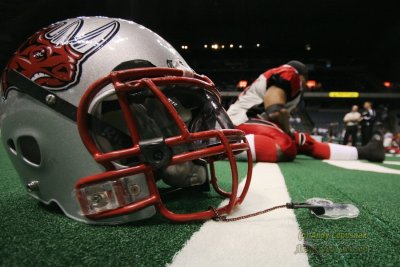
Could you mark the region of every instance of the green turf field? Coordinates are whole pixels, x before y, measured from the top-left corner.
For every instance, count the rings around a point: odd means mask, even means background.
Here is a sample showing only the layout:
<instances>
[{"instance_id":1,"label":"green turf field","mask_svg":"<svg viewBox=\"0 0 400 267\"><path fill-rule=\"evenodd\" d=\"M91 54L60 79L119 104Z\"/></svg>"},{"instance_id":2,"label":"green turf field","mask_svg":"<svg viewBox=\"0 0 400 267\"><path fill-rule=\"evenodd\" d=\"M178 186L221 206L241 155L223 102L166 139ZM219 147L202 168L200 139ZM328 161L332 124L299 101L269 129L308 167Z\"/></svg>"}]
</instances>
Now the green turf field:
<instances>
[{"instance_id":1,"label":"green turf field","mask_svg":"<svg viewBox=\"0 0 400 267\"><path fill-rule=\"evenodd\" d=\"M168 222L160 216L156 216L150 220L121 226L95 226L82 224L65 217L58 209L41 205L27 195L9 161L2 147L0 147L0 188L1 192L0 197L0 266L163 266L170 263L175 253L179 251L188 239L201 227L202 222L179 224ZM323 220L313 217L305 210L296 211L296 215L309 249L309 264L316 266L400 266L400 220L399 209L400 175L347 170L305 157L298 157L295 162L279 164L292 199L300 201L312 197L322 197L341 202L351 202L357 205L361 212L357 219ZM222 199L213 194L207 194L209 201L205 201L203 193L199 194L182 194L171 200L169 206L185 212L191 205L197 209L205 208L209 205L218 205ZM219 179L226 183L229 170L228 166L224 161L218 168ZM396 165L379 164L388 168L399 169ZM388 159L400 162L399 157ZM299 234L299 245L304 242ZM246 174L242 170L241 177ZM267 208L261 205L260 209ZM297 250L294 246L293 253Z\"/></svg>"},{"instance_id":2,"label":"green turf field","mask_svg":"<svg viewBox=\"0 0 400 267\"><path fill-rule=\"evenodd\" d=\"M53 206L49 208L39 203L27 195L8 159L2 146L0 150L1 169L0 198L0 210L1 214L0 227L0 262L2 266L163 266L172 260L173 256L202 224L200 222L181 224L171 223L159 215L143 222L119 226L96 226L83 224L72 220L63 215L61 211ZM222 199L215 194L203 194L184 193L169 201L168 207L179 212L190 211L189 207L206 210L210 205L218 206ZM221 175L221 187L228 183L224 179L230 171L229 165L225 162L221 162L217 169ZM246 172L244 168L240 168L240 177L244 177Z\"/></svg>"},{"instance_id":3,"label":"green turf field","mask_svg":"<svg viewBox=\"0 0 400 267\"><path fill-rule=\"evenodd\" d=\"M399 252L400 248L400 215L398 205L400 201L400 175L376 173L343 169L306 157L298 157L295 163L280 163L279 165L284 175L289 192L293 200L302 200L314 197L321 197L330 199L337 202L354 203L360 210L360 215L357 219L323 220L313 217L305 210L296 210L296 215L304 236L305 241L310 244L309 255L310 264L315 265L364 266L399 266L400 262ZM380 164L386 167L395 165Z\"/></svg>"}]
</instances>

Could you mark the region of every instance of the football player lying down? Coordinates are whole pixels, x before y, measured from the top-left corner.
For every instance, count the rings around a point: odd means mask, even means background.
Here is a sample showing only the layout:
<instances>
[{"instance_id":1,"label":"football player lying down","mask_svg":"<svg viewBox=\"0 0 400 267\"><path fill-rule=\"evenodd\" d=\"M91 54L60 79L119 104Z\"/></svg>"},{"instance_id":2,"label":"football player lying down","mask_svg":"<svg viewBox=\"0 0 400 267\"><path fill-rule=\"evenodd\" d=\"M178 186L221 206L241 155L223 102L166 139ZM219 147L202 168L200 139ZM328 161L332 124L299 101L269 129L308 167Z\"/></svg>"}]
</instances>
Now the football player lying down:
<instances>
[{"instance_id":1,"label":"football player lying down","mask_svg":"<svg viewBox=\"0 0 400 267\"><path fill-rule=\"evenodd\" d=\"M354 147L341 145L330 143L323 143L316 140L306 133L297 132L290 129L289 120L290 111L296 107L302 96L302 89L307 79L308 72L307 68L303 63L293 60L279 67L268 70L260 75L255 81L240 94L236 102L231 105L227 112L236 127L246 133L247 140L250 144L252 151L253 160L261 162L275 162L290 161L294 160L297 154L304 154L319 159L344 160L351 160L364 159L375 162L382 162L385 158L382 135L378 132L374 134L370 141L367 145L360 147ZM248 111L254 107L263 103L264 107L264 112L253 117L249 115ZM238 158L245 157L242 153Z\"/></svg>"}]
</instances>

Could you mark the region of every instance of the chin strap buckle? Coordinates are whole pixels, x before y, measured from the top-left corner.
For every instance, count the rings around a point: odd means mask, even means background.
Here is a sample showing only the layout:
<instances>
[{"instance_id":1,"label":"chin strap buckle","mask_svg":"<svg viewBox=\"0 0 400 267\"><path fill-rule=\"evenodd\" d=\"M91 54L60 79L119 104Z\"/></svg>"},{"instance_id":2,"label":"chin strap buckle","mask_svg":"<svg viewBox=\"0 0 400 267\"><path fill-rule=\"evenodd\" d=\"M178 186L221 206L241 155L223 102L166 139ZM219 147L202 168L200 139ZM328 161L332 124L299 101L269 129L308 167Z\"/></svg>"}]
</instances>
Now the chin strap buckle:
<instances>
[{"instance_id":1,"label":"chin strap buckle","mask_svg":"<svg viewBox=\"0 0 400 267\"><path fill-rule=\"evenodd\" d=\"M141 151L140 160L143 162L147 163L156 169L160 169L168 164L172 157L172 152L170 148L166 145L163 138L156 138L138 142Z\"/></svg>"}]
</instances>

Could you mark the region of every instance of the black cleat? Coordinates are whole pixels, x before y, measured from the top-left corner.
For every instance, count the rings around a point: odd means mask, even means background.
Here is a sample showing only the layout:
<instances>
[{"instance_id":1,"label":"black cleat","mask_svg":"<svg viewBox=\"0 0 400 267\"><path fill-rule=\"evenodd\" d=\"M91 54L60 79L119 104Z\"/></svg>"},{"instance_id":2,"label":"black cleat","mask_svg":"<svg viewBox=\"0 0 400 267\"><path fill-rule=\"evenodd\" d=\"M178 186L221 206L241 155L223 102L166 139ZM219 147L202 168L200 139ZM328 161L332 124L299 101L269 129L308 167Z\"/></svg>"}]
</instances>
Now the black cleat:
<instances>
[{"instance_id":1,"label":"black cleat","mask_svg":"<svg viewBox=\"0 0 400 267\"><path fill-rule=\"evenodd\" d=\"M383 144L383 135L378 131L376 131L371 138L371 139L366 145L361 147L357 147L358 154L358 158L360 159L364 159L368 160L372 162L383 162L385 159L385 152Z\"/></svg>"}]
</instances>

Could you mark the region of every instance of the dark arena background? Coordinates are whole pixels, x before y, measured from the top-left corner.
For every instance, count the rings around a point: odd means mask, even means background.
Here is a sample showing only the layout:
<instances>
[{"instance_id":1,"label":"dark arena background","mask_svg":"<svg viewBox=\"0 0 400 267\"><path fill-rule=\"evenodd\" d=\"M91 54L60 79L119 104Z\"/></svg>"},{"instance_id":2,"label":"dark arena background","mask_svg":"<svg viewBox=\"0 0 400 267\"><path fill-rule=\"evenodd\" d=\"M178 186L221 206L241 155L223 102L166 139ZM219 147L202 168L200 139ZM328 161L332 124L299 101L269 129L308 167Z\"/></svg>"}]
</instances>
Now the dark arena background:
<instances>
[{"instance_id":1,"label":"dark arena background","mask_svg":"<svg viewBox=\"0 0 400 267\"><path fill-rule=\"evenodd\" d=\"M322 133L330 132L333 137L340 139L344 125L341 119L354 103L361 107L364 101L369 100L383 117L388 128L394 132L399 132L399 109L400 37L400 22L396 17L396 8L392 2L384 0L381 4L358 1L226 1L222 0L190 1L83 1L69 1L62 4L52 1L6 1L1 1L0 65L2 69L19 44L39 28L62 19L84 15L90 16L94 15L116 17L132 20L149 28L159 34L174 46L197 73L204 74L211 78L225 97L223 101L226 108L230 104L241 90L253 81L264 71L293 59L306 63L310 70L308 88L304 94L305 105L315 127ZM329 92L358 92L357 98L348 98L350 94L336 94L336 98L329 97Z\"/></svg>"},{"instance_id":2,"label":"dark arena background","mask_svg":"<svg viewBox=\"0 0 400 267\"><path fill-rule=\"evenodd\" d=\"M291 124L295 129L311 133L322 141L342 144L346 127L343 118L357 104L361 112L366 101L371 102L376 113L375 124L383 133L386 156L384 163L371 163L360 161L353 165L315 160L305 156L298 156L294 162L274 164L270 163L257 163L253 175L282 177L282 182L273 181L258 193L268 195L268 199L257 200L253 212L287 201L321 197L344 203L354 203L360 210L360 216L354 219L326 220L319 219L305 211L296 211L289 216L283 210L238 223L230 232L220 235L215 232L228 231L223 225L216 230L207 223L174 224L160 217L144 222L112 227L84 225L67 218L59 210L47 208L28 197L2 147L0 147L0 213L0 266L167 266L204 266L212 264L218 266L400 266L400 217L398 210L400 183L400 31L399 7L396 1L288 0L185 0L92 0L71 1L43 0L0 0L0 69L4 69L8 61L21 43L39 29L57 21L78 16L102 16L126 19L141 24L157 33L170 43L196 72L208 76L216 85L222 96L222 104L227 109L236 100L238 95L263 72L292 60L298 60L306 64L310 71L302 102L291 115ZM227 173L228 164L222 163L221 180ZM288 231L286 221L295 224L297 228ZM251 251L249 243L254 243L259 250ZM357 145L361 145L361 131L358 131ZM277 231L284 234L271 238ZM221 202L218 198L213 202L216 206ZM289 254L282 254L286 248Z\"/></svg>"}]
</instances>

